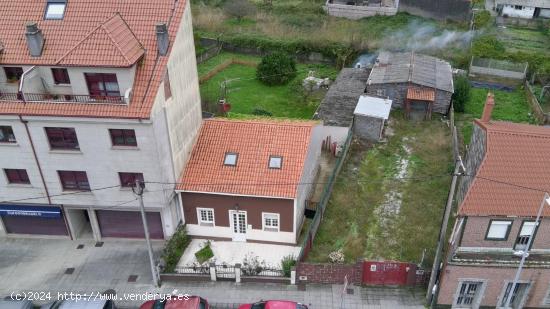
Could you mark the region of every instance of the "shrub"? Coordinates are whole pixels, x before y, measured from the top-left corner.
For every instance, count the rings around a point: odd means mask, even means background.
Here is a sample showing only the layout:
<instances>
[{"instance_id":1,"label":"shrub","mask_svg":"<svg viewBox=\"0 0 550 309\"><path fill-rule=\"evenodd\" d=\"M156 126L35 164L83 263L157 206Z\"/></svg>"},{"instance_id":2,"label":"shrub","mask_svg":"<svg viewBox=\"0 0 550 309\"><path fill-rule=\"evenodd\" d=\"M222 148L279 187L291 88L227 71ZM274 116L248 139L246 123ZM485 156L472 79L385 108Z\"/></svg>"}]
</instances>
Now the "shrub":
<instances>
[{"instance_id":1,"label":"shrub","mask_svg":"<svg viewBox=\"0 0 550 309\"><path fill-rule=\"evenodd\" d=\"M164 261L164 273L173 273L183 253L191 241L187 234L184 226L180 225L165 246L162 253L162 258Z\"/></svg>"},{"instance_id":2,"label":"shrub","mask_svg":"<svg viewBox=\"0 0 550 309\"><path fill-rule=\"evenodd\" d=\"M283 52L275 52L263 57L257 68L256 75L260 81L268 85L284 85L296 77L297 73L295 60L290 56Z\"/></svg>"},{"instance_id":3,"label":"shrub","mask_svg":"<svg viewBox=\"0 0 550 309\"><path fill-rule=\"evenodd\" d=\"M293 267L296 265L296 261L294 257L295 256L289 255L282 258L281 263L283 271L285 277L290 277L292 268Z\"/></svg>"},{"instance_id":4,"label":"shrub","mask_svg":"<svg viewBox=\"0 0 550 309\"><path fill-rule=\"evenodd\" d=\"M242 269L242 274L246 276L254 276L259 274L266 266L266 264L264 260L260 261L258 256L253 255L253 253L249 252L245 257L243 261L241 271Z\"/></svg>"},{"instance_id":5,"label":"shrub","mask_svg":"<svg viewBox=\"0 0 550 309\"><path fill-rule=\"evenodd\" d=\"M470 92L471 86L469 81L466 76L457 76L454 82L455 86L455 91L452 97L454 109L457 112L464 112L466 103L470 100Z\"/></svg>"},{"instance_id":6,"label":"shrub","mask_svg":"<svg viewBox=\"0 0 550 309\"><path fill-rule=\"evenodd\" d=\"M211 248L211 244L210 241L206 241L204 247L195 253L195 256L197 260L200 264L202 264L214 256L214 254Z\"/></svg>"},{"instance_id":7,"label":"shrub","mask_svg":"<svg viewBox=\"0 0 550 309\"><path fill-rule=\"evenodd\" d=\"M239 21L244 17L252 15L255 11L255 6L247 0L229 0L224 5L224 12L229 15L235 18Z\"/></svg>"},{"instance_id":8,"label":"shrub","mask_svg":"<svg viewBox=\"0 0 550 309\"><path fill-rule=\"evenodd\" d=\"M474 19L474 25L476 29L480 29L486 27L491 21L492 20L490 12L486 10L484 10L480 12L475 14Z\"/></svg>"},{"instance_id":9,"label":"shrub","mask_svg":"<svg viewBox=\"0 0 550 309\"><path fill-rule=\"evenodd\" d=\"M252 112L253 115L262 116L268 116L270 117L274 115L270 112L264 109L259 107L255 107Z\"/></svg>"},{"instance_id":10,"label":"shrub","mask_svg":"<svg viewBox=\"0 0 550 309\"><path fill-rule=\"evenodd\" d=\"M341 248L336 251L334 251L329 254L328 257L331 263L340 264L344 263L345 259L345 256Z\"/></svg>"},{"instance_id":11,"label":"shrub","mask_svg":"<svg viewBox=\"0 0 550 309\"><path fill-rule=\"evenodd\" d=\"M472 47L472 52L474 56L479 57L487 58L502 59L505 55L505 48L503 44L493 35L485 35L481 36L474 40Z\"/></svg>"}]
</instances>

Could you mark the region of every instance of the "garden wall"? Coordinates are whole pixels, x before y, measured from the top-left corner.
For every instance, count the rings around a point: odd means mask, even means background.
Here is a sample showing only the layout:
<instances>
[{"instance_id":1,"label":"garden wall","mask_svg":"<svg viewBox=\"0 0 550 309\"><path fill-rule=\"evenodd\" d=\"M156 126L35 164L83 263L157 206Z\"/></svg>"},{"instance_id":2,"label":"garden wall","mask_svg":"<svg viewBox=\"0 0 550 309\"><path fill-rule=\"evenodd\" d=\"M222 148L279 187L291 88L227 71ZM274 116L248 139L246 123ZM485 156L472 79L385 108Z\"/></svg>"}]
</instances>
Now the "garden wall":
<instances>
[{"instance_id":1,"label":"garden wall","mask_svg":"<svg viewBox=\"0 0 550 309\"><path fill-rule=\"evenodd\" d=\"M550 115L542 110L540 103L537 98L532 89L530 84L526 81L525 82L525 89L526 95L528 100L527 100L535 116L539 123L544 124L546 124L550 122Z\"/></svg>"},{"instance_id":2,"label":"garden wall","mask_svg":"<svg viewBox=\"0 0 550 309\"><path fill-rule=\"evenodd\" d=\"M446 20L446 19L458 21L465 21L469 20L471 2L466 0L436 0L438 1L430 0L399 0L399 12L406 12L410 14L428 18L433 18L439 20Z\"/></svg>"},{"instance_id":3,"label":"garden wall","mask_svg":"<svg viewBox=\"0 0 550 309\"><path fill-rule=\"evenodd\" d=\"M342 284L346 275L348 276L348 283L360 284L362 283L363 261L359 261L354 264L340 264L306 263L299 262L296 266L296 279L298 283L312 283L335 284Z\"/></svg>"}]
</instances>

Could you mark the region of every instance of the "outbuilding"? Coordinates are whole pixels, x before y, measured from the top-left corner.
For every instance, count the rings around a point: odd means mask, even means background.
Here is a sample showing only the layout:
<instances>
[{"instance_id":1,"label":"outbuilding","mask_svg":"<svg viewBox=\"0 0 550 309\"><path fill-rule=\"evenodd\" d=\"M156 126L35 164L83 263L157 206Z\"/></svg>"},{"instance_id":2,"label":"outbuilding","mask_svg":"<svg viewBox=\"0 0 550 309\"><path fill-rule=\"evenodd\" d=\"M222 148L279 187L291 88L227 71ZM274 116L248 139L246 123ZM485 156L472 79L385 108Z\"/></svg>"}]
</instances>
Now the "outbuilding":
<instances>
[{"instance_id":1,"label":"outbuilding","mask_svg":"<svg viewBox=\"0 0 550 309\"><path fill-rule=\"evenodd\" d=\"M392 101L386 98L382 98L366 95L361 95L354 112L354 123L353 127L354 133L357 137L370 141L380 141L383 137L384 125L389 116L392 104Z\"/></svg>"}]
</instances>

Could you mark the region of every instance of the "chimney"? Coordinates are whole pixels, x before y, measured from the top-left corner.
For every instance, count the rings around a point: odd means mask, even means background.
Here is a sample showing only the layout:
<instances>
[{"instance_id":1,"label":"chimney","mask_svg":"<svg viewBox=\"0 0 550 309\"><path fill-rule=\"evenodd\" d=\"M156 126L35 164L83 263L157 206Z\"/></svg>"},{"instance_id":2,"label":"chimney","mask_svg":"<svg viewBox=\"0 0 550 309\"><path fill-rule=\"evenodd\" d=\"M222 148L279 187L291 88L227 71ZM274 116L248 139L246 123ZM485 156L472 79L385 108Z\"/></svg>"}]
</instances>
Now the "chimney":
<instances>
[{"instance_id":1,"label":"chimney","mask_svg":"<svg viewBox=\"0 0 550 309\"><path fill-rule=\"evenodd\" d=\"M25 34L30 55L33 57L39 57L41 56L44 44L44 38L42 32L38 27L36 22L27 22L26 27L26 32Z\"/></svg>"},{"instance_id":2,"label":"chimney","mask_svg":"<svg viewBox=\"0 0 550 309\"><path fill-rule=\"evenodd\" d=\"M156 27L156 32L157 42L158 52L161 56L165 56L167 54L169 45L169 39L167 27L166 23L157 23L155 27Z\"/></svg>"},{"instance_id":3,"label":"chimney","mask_svg":"<svg viewBox=\"0 0 550 309\"><path fill-rule=\"evenodd\" d=\"M481 119L481 122L487 123L491 120L491 116L494 106L494 97L493 93L489 92L487 96L487 97L483 112Z\"/></svg>"}]
</instances>

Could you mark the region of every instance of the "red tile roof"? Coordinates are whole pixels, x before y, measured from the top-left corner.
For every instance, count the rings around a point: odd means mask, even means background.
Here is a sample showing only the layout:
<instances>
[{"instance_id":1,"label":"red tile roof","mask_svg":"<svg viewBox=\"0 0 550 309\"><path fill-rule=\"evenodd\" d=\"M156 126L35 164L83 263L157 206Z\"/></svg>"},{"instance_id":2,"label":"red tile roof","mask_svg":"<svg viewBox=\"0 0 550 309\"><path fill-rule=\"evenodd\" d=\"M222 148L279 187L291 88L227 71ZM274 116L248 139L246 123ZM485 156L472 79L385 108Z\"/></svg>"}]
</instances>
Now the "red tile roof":
<instances>
[{"instance_id":1,"label":"red tile roof","mask_svg":"<svg viewBox=\"0 0 550 309\"><path fill-rule=\"evenodd\" d=\"M407 99L415 100L428 101L434 101L435 99L435 90L433 89L427 88L409 87L407 90Z\"/></svg>"},{"instance_id":2,"label":"red tile roof","mask_svg":"<svg viewBox=\"0 0 550 309\"><path fill-rule=\"evenodd\" d=\"M177 190L198 192L221 193L270 197L289 198L295 198L307 155L312 129L316 122L308 121L246 121L211 119L204 121L193 149L191 157L179 182ZM281 169L271 169L267 167L270 155L283 157ZM224 166L224 159L227 152L239 153L236 166Z\"/></svg>"},{"instance_id":3,"label":"red tile roof","mask_svg":"<svg viewBox=\"0 0 550 309\"><path fill-rule=\"evenodd\" d=\"M156 41L155 23L167 22L170 42L174 42L187 2L186 0L116 0L88 0L68 1L63 20L43 20L46 0L2 0L0 7L0 40L5 48L0 55L0 65L55 65L60 61L59 65L83 65L105 66L109 65L126 66L142 57L142 60L137 67L131 103L127 105L79 103L24 103L17 101L0 101L0 114L20 114L25 115L124 118L149 118L154 98L162 80L168 56L158 56ZM25 37L25 24L30 21L36 21L45 38L44 50L41 57L31 57L27 49Z\"/></svg>"},{"instance_id":4,"label":"red tile roof","mask_svg":"<svg viewBox=\"0 0 550 309\"><path fill-rule=\"evenodd\" d=\"M538 126L497 121L485 123L476 120L476 124L487 132L486 147L486 154L459 210L460 214L486 216L492 215L513 216L536 216L545 192L550 192L550 128ZM543 214L550 217L550 206L547 205Z\"/></svg>"}]
</instances>

